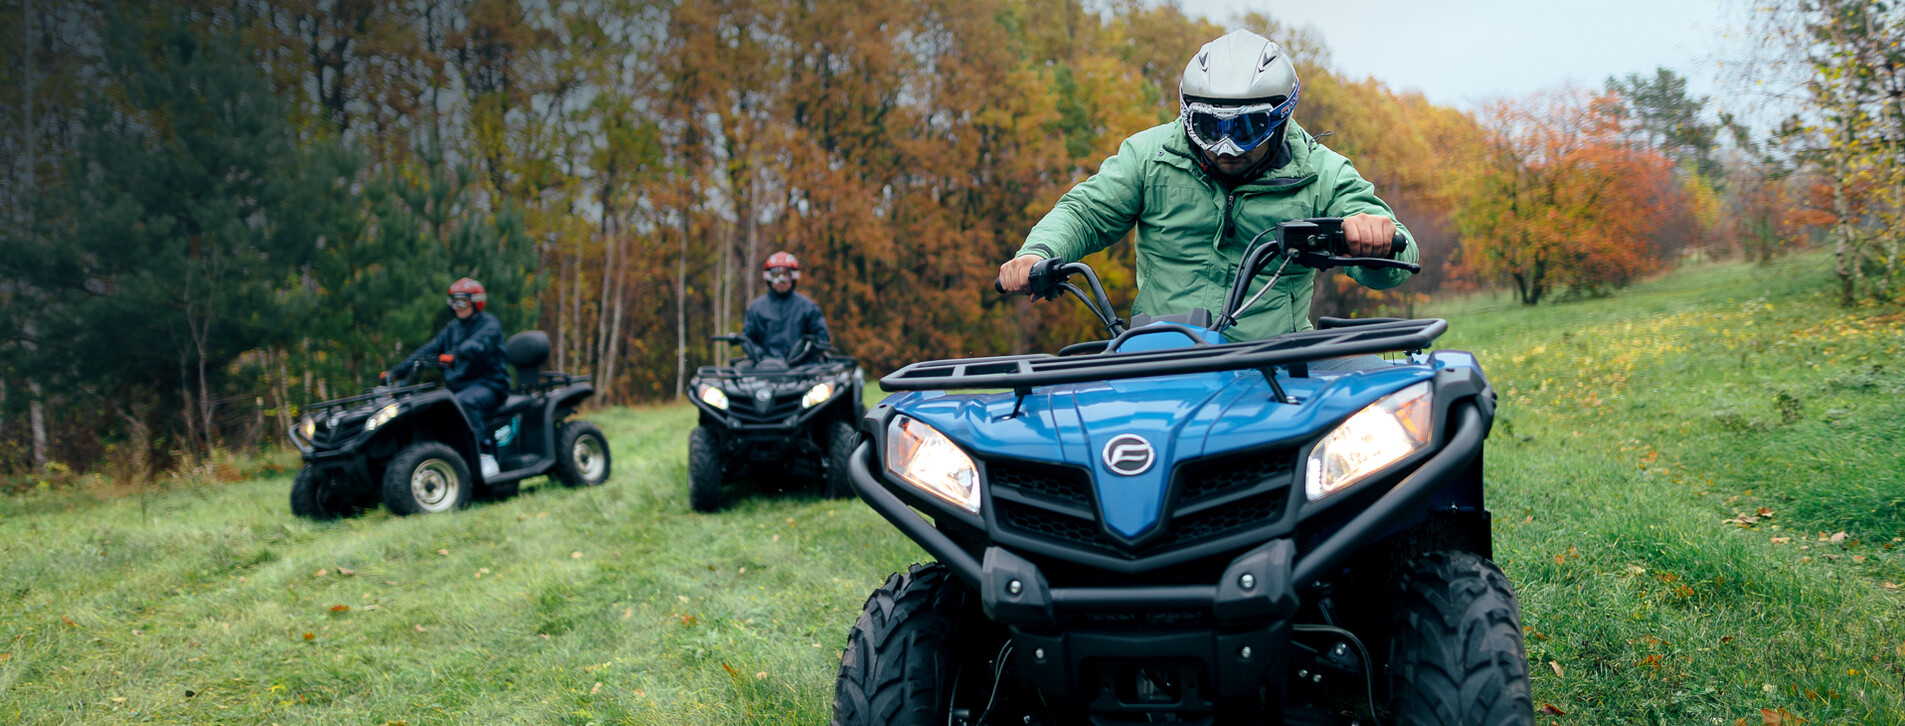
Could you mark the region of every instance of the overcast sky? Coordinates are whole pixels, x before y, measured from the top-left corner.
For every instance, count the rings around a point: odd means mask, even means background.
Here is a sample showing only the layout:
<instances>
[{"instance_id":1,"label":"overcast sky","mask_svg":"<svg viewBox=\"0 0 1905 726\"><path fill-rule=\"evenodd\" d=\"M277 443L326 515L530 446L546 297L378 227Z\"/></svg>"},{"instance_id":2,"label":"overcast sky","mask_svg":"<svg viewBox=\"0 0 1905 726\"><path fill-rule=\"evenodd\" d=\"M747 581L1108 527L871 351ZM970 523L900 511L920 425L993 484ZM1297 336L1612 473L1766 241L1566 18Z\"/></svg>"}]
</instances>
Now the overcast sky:
<instances>
[{"instance_id":1,"label":"overcast sky","mask_svg":"<svg viewBox=\"0 0 1905 726\"><path fill-rule=\"evenodd\" d=\"M1591 3L1542 0L1181 0L1184 9L1222 23L1249 11L1264 12L1291 26L1314 26L1332 53L1335 68L1357 79L1370 75L1396 88L1419 90L1433 102L1468 109L1491 98L1524 95L1569 81L1583 87L1600 88L1609 75L1648 74L1663 65L1687 77L1692 94L1709 95L1716 93L1718 52L1727 46L1720 32L1730 25L1739 0L1597 0Z\"/></svg>"}]
</instances>

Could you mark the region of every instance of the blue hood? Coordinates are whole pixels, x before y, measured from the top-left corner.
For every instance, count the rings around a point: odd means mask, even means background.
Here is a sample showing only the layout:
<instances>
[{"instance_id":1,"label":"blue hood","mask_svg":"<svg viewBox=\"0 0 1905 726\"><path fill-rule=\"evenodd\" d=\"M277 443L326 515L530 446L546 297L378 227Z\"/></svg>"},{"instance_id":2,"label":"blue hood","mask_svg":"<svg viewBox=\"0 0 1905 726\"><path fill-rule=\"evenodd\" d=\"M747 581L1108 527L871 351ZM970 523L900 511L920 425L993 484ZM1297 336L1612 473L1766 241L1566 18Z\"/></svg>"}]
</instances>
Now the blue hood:
<instances>
[{"instance_id":1,"label":"blue hood","mask_svg":"<svg viewBox=\"0 0 1905 726\"><path fill-rule=\"evenodd\" d=\"M1432 366L1404 366L1391 369L1291 378L1279 370L1278 383L1298 404L1278 403L1262 374L1253 370L1169 376L1034 388L1015 417L1016 396L1010 393L951 395L939 392L905 393L889 398L896 411L933 426L979 458L1004 457L1078 466L1091 472L1102 520L1111 532L1128 540L1141 537L1160 525L1173 470L1183 461L1265 445L1300 445L1315 440L1348 416L1391 393L1433 376ZM1114 437L1126 434L1141 436L1156 452L1150 467L1132 476L1114 472L1105 463L1104 448ZM1141 348L1182 347L1190 342L1183 335L1149 335L1131 339L1120 353L1136 352Z\"/></svg>"}]
</instances>

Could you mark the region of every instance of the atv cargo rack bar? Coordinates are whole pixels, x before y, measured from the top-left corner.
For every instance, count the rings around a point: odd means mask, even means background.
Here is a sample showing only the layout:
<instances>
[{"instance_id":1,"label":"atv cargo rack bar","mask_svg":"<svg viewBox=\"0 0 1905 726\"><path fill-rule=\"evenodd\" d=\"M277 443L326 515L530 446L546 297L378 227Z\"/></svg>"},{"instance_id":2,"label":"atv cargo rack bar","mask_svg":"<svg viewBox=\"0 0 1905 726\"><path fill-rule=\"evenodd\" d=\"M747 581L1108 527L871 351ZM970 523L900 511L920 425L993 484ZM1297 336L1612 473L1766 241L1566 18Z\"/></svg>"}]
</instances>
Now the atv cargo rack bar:
<instances>
[{"instance_id":1,"label":"atv cargo rack bar","mask_svg":"<svg viewBox=\"0 0 1905 726\"><path fill-rule=\"evenodd\" d=\"M1347 356L1421 350L1447 330L1445 319L1415 319L1289 333L1262 340L1218 345L1200 344L1191 347L1124 354L1116 353L1063 357L1041 354L930 361L912 364L881 378L880 385L888 391L980 389L1013 389L1021 391L1039 386L1249 369L1263 369Z\"/></svg>"},{"instance_id":2,"label":"atv cargo rack bar","mask_svg":"<svg viewBox=\"0 0 1905 726\"><path fill-rule=\"evenodd\" d=\"M299 410L306 412L316 411L398 394L435 388L442 384L433 381L406 386L385 388L354 396L308 404Z\"/></svg>"}]
</instances>

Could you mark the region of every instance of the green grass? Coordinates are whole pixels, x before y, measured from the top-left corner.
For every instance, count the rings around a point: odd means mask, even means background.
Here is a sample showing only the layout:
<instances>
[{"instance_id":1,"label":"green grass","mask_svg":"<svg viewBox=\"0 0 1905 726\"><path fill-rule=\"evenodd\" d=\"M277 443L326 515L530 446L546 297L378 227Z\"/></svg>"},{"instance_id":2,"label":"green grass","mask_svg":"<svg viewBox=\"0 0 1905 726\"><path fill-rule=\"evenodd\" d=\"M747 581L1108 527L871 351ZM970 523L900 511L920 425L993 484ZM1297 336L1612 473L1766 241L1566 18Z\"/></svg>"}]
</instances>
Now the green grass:
<instances>
[{"instance_id":1,"label":"green grass","mask_svg":"<svg viewBox=\"0 0 1905 726\"><path fill-rule=\"evenodd\" d=\"M1759 709L1783 709L1817 723L1905 723L1900 664L1905 662L1905 599L1892 583L1905 583L1898 538L1905 530L1905 408L1900 401L1905 331L1899 316L1832 306L1823 259L1805 255L1765 268L1725 264L1683 271L1612 298L1528 309L1486 297L1445 304L1454 331L1441 343L1478 352L1501 396L1501 413L1487 451L1497 558L1520 590L1537 699L1568 713L1556 723L1760 724Z\"/></svg>"},{"instance_id":2,"label":"green grass","mask_svg":"<svg viewBox=\"0 0 1905 726\"><path fill-rule=\"evenodd\" d=\"M309 524L288 515L289 473L105 499L68 488L0 498L0 723L815 724L827 721L838 651L863 599L890 573L925 556L863 505L795 493L757 492L714 517L687 511L684 445L693 410L672 406L596 412L615 453L615 478L596 490L532 487L520 498L441 517L393 518L381 512L335 524ZM1885 585L1905 582L1905 461L1905 325L1898 316L1831 306L1822 259L1809 255L1764 268L1728 264L1687 270L1609 298L1526 309L1486 296L1442 304L1453 328L1443 345L1477 351L1503 398L1488 457L1497 557L1521 592L1537 699L1567 713L1538 720L1571 724L1761 724L1760 709L1785 709L1814 723L1904 724L1905 592Z\"/></svg>"}]
</instances>

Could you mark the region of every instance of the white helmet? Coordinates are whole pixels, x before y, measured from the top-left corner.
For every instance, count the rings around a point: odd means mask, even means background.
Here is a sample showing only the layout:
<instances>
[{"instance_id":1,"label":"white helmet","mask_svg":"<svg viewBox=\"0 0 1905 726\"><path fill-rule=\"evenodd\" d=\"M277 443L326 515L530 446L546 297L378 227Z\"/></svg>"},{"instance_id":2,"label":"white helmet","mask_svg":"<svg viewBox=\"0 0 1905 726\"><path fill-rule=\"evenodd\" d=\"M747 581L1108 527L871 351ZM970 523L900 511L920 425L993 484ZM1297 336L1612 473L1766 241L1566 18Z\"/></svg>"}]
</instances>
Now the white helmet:
<instances>
[{"instance_id":1,"label":"white helmet","mask_svg":"<svg viewBox=\"0 0 1905 726\"><path fill-rule=\"evenodd\" d=\"M1277 43L1247 30L1236 30L1204 45L1187 65L1180 82L1180 114L1190 139L1211 154L1241 156L1278 135L1296 107L1300 87L1294 66Z\"/></svg>"}]
</instances>

